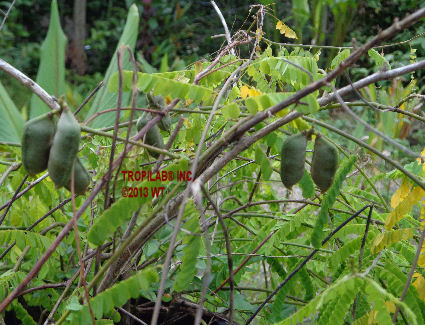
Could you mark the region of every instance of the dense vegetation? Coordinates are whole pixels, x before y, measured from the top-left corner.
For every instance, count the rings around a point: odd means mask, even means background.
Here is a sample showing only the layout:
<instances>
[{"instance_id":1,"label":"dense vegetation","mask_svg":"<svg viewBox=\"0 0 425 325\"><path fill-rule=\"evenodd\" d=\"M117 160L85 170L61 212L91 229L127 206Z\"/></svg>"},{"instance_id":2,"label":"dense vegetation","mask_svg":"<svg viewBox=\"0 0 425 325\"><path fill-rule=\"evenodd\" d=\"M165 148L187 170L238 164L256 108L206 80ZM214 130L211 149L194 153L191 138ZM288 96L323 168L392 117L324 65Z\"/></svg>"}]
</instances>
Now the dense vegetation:
<instances>
[{"instance_id":1,"label":"dense vegetation","mask_svg":"<svg viewBox=\"0 0 425 325\"><path fill-rule=\"evenodd\" d=\"M7 324L112 324L250 324L425 324L425 139L424 126L425 10L418 1L354 1L312 0L276 2L217 1L217 12L210 1L80 1L21 1L1 3L3 13L0 46L0 321ZM230 32L223 34L226 21Z\"/></svg>"}]
</instances>

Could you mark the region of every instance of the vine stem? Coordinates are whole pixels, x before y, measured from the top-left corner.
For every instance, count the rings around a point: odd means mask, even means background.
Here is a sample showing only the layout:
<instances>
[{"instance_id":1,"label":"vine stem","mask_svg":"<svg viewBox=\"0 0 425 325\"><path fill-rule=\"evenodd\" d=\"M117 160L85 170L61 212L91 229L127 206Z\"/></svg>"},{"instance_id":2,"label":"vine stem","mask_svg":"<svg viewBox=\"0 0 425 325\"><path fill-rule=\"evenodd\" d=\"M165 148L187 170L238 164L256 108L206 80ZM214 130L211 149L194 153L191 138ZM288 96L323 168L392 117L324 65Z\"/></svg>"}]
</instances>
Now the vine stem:
<instances>
[{"instance_id":1,"label":"vine stem","mask_svg":"<svg viewBox=\"0 0 425 325\"><path fill-rule=\"evenodd\" d=\"M266 299L250 317L245 324L246 325L250 324L252 321L261 310L277 293L282 287L286 285L309 260L318 252L318 249L315 249L288 275L285 279ZM362 213L362 212L368 208L373 209L373 206L367 205L359 210L347 219L331 232L321 243L322 247L325 244L340 230L352 220Z\"/></svg>"}]
</instances>

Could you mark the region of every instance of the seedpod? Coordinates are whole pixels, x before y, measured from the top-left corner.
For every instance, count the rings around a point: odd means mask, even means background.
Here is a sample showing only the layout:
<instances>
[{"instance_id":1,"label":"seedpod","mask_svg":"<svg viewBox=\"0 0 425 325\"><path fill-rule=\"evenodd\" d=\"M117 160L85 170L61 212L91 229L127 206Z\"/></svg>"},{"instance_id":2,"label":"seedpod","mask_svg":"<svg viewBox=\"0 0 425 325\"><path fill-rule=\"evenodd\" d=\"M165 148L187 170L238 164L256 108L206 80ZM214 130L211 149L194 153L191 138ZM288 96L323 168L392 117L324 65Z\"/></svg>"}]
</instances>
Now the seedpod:
<instances>
[{"instance_id":1,"label":"seedpod","mask_svg":"<svg viewBox=\"0 0 425 325\"><path fill-rule=\"evenodd\" d=\"M71 177L72 169L79 148L80 134L80 126L67 106L63 111L58 121L56 134L53 139L53 143L50 152L48 164L48 170L50 177L55 184L57 188L68 185Z\"/></svg>"},{"instance_id":2,"label":"seedpod","mask_svg":"<svg viewBox=\"0 0 425 325\"><path fill-rule=\"evenodd\" d=\"M154 125L145 135L145 143L149 145L157 147L162 149L165 146L163 140L162 136L157 125ZM137 122L136 125L137 130L139 131L149 122L147 114L145 114L140 117ZM148 149L148 151L153 157L157 158L159 157L159 153L153 151Z\"/></svg>"},{"instance_id":3,"label":"seedpod","mask_svg":"<svg viewBox=\"0 0 425 325\"><path fill-rule=\"evenodd\" d=\"M280 174L282 182L285 187L289 189L294 185L300 181L303 176L305 167L305 158L306 154L307 138L304 133L298 133L300 134L293 135L287 138L284 142L282 146L281 153L281 161Z\"/></svg>"},{"instance_id":4,"label":"seedpod","mask_svg":"<svg viewBox=\"0 0 425 325\"><path fill-rule=\"evenodd\" d=\"M47 169L50 149L55 132L55 126L51 116L47 115L43 117L33 119L25 123L21 149L22 155L22 163L27 173L31 176L33 176Z\"/></svg>"},{"instance_id":5,"label":"seedpod","mask_svg":"<svg viewBox=\"0 0 425 325\"><path fill-rule=\"evenodd\" d=\"M337 169L338 163L338 155L336 147L328 141L319 135L317 135L315 140L313 156L311 166L311 175L314 182L319 188L323 193L332 185L335 173Z\"/></svg>"},{"instance_id":6,"label":"seedpod","mask_svg":"<svg viewBox=\"0 0 425 325\"><path fill-rule=\"evenodd\" d=\"M90 183L90 176L88 172L78 157L77 157L74 163L74 190L75 194L79 195L83 195L86 191ZM71 179L69 183L65 186L70 192L71 190Z\"/></svg>"}]
</instances>

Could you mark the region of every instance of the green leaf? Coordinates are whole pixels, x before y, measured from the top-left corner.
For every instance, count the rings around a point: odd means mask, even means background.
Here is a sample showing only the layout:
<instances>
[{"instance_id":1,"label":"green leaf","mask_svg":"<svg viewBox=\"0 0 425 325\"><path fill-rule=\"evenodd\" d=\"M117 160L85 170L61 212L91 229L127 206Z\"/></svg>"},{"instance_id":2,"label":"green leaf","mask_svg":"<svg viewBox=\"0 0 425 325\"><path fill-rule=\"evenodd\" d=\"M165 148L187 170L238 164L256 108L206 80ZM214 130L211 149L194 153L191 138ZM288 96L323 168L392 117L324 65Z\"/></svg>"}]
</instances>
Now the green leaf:
<instances>
[{"instance_id":1,"label":"green leaf","mask_svg":"<svg viewBox=\"0 0 425 325\"><path fill-rule=\"evenodd\" d=\"M128 197L122 197L112 205L109 209L104 211L102 215L96 219L87 236L88 240L95 245L99 245L103 244L104 240L113 234L120 226L125 224L131 217L134 212L138 209L141 202L140 198Z\"/></svg>"},{"instance_id":2,"label":"green leaf","mask_svg":"<svg viewBox=\"0 0 425 325\"><path fill-rule=\"evenodd\" d=\"M46 38L41 46L40 63L36 79L36 82L51 95L58 98L65 93L65 51L67 39L61 27L57 3L57 1L53 0L51 4L50 22ZM33 94L31 98L30 109L30 118L33 118L51 110L48 107L37 95Z\"/></svg>"},{"instance_id":3,"label":"green leaf","mask_svg":"<svg viewBox=\"0 0 425 325\"><path fill-rule=\"evenodd\" d=\"M310 175L307 171L305 171L303 176L299 183L298 183L302 190L302 194L304 198L313 198L315 194L315 189L313 181Z\"/></svg>"},{"instance_id":4,"label":"green leaf","mask_svg":"<svg viewBox=\"0 0 425 325\"><path fill-rule=\"evenodd\" d=\"M240 110L239 106L235 103L233 103L228 105L227 105L222 108L222 112L225 119L235 119L239 118L240 114Z\"/></svg>"},{"instance_id":5,"label":"green leaf","mask_svg":"<svg viewBox=\"0 0 425 325\"><path fill-rule=\"evenodd\" d=\"M151 287L155 283L159 280L158 273L152 269L148 268L122 281L115 284L110 288L109 288L90 299L91 305L96 316L99 318L103 315L108 314L112 311L114 307L119 307L126 303L129 299L138 297L141 295L141 291ZM78 304L78 300L76 296L72 296L70 305L69 303L67 308L73 311L70 316L71 323L77 323L82 325L87 324L92 324L92 322L87 305L82 306ZM114 318L119 316L114 312ZM138 292L137 296L134 292ZM116 318L118 323L120 321Z\"/></svg>"},{"instance_id":6,"label":"green leaf","mask_svg":"<svg viewBox=\"0 0 425 325\"><path fill-rule=\"evenodd\" d=\"M173 285L173 289L178 292L182 291L189 287L198 270L196 266L198 256L201 244L201 236L186 235L183 239L183 244L185 244L183 250L182 263L179 272L176 277ZM190 231L194 233L198 233L200 232L198 219L196 217L192 217L188 222L185 228Z\"/></svg>"},{"instance_id":7,"label":"green leaf","mask_svg":"<svg viewBox=\"0 0 425 325\"><path fill-rule=\"evenodd\" d=\"M172 72L173 73L153 73L155 74L138 73L138 80L137 87L140 91L145 92L153 91L154 95L166 96L171 96L172 98L191 99L197 103L202 102L200 101L211 102L213 93L212 90L206 87L187 83L181 80L175 80L172 78L176 77L176 73ZM126 91L130 90L132 85L132 79L133 71L123 71L123 90ZM111 76L108 87L110 92L118 92L118 73L116 73Z\"/></svg>"},{"instance_id":8,"label":"green leaf","mask_svg":"<svg viewBox=\"0 0 425 325\"><path fill-rule=\"evenodd\" d=\"M17 316L15 317L23 322L20 324L31 325L35 325L37 324L31 316L27 311L19 302L16 301L12 303L12 308Z\"/></svg>"},{"instance_id":9,"label":"green leaf","mask_svg":"<svg viewBox=\"0 0 425 325\"><path fill-rule=\"evenodd\" d=\"M328 211L333 205L337 197L342 186L343 182L350 171L354 165L356 161L356 156L351 156L353 157L348 158L343 162L338 170L333 183L330 188L327 192L322 201L321 207L312 233L311 240L312 243L315 248L320 248L322 240L324 236L323 228L327 221L328 215Z\"/></svg>"},{"instance_id":10,"label":"green leaf","mask_svg":"<svg viewBox=\"0 0 425 325\"><path fill-rule=\"evenodd\" d=\"M368 54L370 57L375 63L378 67L380 67L385 64L386 64L389 66L387 61L384 56L380 55L376 50L372 49L371 48L368 52Z\"/></svg>"},{"instance_id":11,"label":"green leaf","mask_svg":"<svg viewBox=\"0 0 425 325\"><path fill-rule=\"evenodd\" d=\"M78 311L82 309L83 307L78 301L78 299L76 295L72 296L67 306L67 309L73 311Z\"/></svg>"},{"instance_id":12,"label":"green leaf","mask_svg":"<svg viewBox=\"0 0 425 325\"><path fill-rule=\"evenodd\" d=\"M129 10L125 27L109 65L104 78L104 86L97 92L86 118L86 120L98 112L108 109L116 107L118 95L118 93L110 93L107 86L111 77L114 73L118 73L117 59L116 54L121 46L122 45L127 45L134 51L137 38L139 21L139 13L136 4L133 4ZM113 125L116 115L115 111L101 115L90 123L90 126L96 128L100 128ZM131 69L131 65L127 51L124 51L123 65L123 69ZM122 100L122 106L127 106L129 103L131 94L129 92L123 93Z\"/></svg>"},{"instance_id":13,"label":"green leaf","mask_svg":"<svg viewBox=\"0 0 425 325\"><path fill-rule=\"evenodd\" d=\"M331 68L332 70L343 61L350 55L350 51L349 49L345 49L337 54L333 59L331 63Z\"/></svg>"},{"instance_id":14,"label":"green leaf","mask_svg":"<svg viewBox=\"0 0 425 325\"><path fill-rule=\"evenodd\" d=\"M6 142L17 143L21 143L21 139L23 134L24 120L18 110L14 103L9 96L6 90L0 82L0 141Z\"/></svg>"}]
</instances>

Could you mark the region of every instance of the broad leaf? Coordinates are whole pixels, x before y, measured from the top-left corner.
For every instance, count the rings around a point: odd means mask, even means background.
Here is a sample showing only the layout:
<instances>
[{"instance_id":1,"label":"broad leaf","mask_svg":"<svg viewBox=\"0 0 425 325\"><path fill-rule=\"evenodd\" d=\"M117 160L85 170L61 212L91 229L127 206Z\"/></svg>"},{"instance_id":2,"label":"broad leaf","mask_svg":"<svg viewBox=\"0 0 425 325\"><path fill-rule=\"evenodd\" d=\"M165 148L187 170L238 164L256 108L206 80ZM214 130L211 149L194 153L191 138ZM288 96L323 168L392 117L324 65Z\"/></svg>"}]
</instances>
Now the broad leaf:
<instances>
[{"instance_id":1,"label":"broad leaf","mask_svg":"<svg viewBox=\"0 0 425 325\"><path fill-rule=\"evenodd\" d=\"M0 82L0 141L5 142L20 143L23 132L24 119L23 119L15 105L9 96L6 90Z\"/></svg>"},{"instance_id":2,"label":"broad leaf","mask_svg":"<svg viewBox=\"0 0 425 325\"><path fill-rule=\"evenodd\" d=\"M99 90L94 99L86 118L86 120L98 112L116 107L118 95L118 93L110 93L107 86L112 75L118 72L118 67L116 53L122 45L128 45L134 52L135 44L137 39L139 20L139 13L136 5L134 4L130 7L125 27L105 75L104 80L104 86ZM114 111L109 113L103 114L91 122L90 125L95 128L100 128L113 125L116 113ZM129 59L128 52L125 50L123 61L123 68L128 70L132 67ZM130 99L130 92L125 92L122 97L122 106L128 106Z\"/></svg>"},{"instance_id":3,"label":"broad leaf","mask_svg":"<svg viewBox=\"0 0 425 325\"><path fill-rule=\"evenodd\" d=\"M47 35L41 47L40 63L36 79L36 82L51 95L58 98L65 93L65 50L67 39L61 27L60 22L58 8L56 0L53 0L51 6L51 17ZM33 94L31 98L30 109L30 119L49 111L48 107L37 95Z\"/></svg>"}]
</instances>

